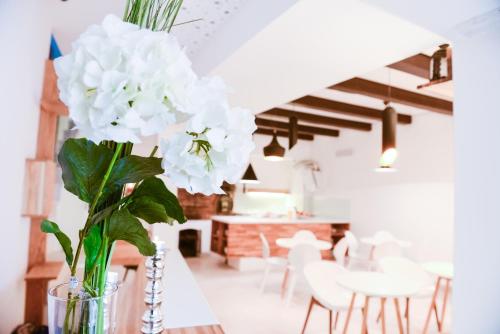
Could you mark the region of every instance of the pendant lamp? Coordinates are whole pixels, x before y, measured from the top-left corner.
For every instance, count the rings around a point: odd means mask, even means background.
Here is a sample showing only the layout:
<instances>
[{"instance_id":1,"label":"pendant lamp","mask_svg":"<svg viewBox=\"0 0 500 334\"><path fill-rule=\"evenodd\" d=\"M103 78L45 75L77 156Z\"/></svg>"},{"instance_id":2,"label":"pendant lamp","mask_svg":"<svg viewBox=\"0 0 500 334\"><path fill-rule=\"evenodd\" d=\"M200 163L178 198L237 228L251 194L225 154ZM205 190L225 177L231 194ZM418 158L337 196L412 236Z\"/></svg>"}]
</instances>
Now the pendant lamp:
<instances>
[{"instance_id":1,"label":"pendant lamp","mask_svg":"<svg viewBox=\"0 0 500 334\"><path fill-rule=\"evenodd\" d=\"M282 161L285 154L285 148L280 145L277 139L276 129L273 132L273 137L270 143L266 146L265 146L263 150L264 154L264 158L269 161Z\"/></svg>"},{"instance_id":2,"label":"pendant lamp","mask_svg":"<svg viewBox=\"0 0 500 334\"><path fill-rule=\"evenodd\" d=\"M382 152L379 163L379 167L378 171L393 171L392 166L396 159L398 153L396 147L396 137L397 115L395 109L386 102L386 107L382 113Z\"/></svg>"}]
</instances>

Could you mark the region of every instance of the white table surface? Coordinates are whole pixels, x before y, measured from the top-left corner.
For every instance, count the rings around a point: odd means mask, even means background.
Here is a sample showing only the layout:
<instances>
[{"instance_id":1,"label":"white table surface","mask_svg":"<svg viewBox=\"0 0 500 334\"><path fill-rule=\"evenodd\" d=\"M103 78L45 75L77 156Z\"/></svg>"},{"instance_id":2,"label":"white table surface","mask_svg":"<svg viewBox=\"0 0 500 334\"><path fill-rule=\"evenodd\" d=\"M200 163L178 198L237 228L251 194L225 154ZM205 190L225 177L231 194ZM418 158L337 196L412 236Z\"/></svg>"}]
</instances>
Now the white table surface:
<instances>
[{"instance_id":1,"label":"white table surface","mask_svg":"<svg viewBox=\"0 0 500 334\"><path fill-rule=\"evenodd\" d=\"M453 279L454 275L454 268L453 263L449 262L441 261L435 261L433 262L427 262L422 264L422 266L425 270L431 274L447 279Z\"/></svg>"},{"instance_id":2,"label":"white table surface","mask_svg":"<svg viewBox=\"0 0 500 334\"><path fill-rule=\"evenodd\" d=\"M279 238L277 239L276 240L276 244L281 247L290 249L297 245L302 244L306 244L311 245L320 250L328 250L332 248L332 243L327 241L316 239L309 239L287 238Z\"/></svg>"},{"instance_id":3,"label":"white table surface","mask_svg":"<svg viewBox=\"0 0 500 334\"><path fill-rule=\"evenodd\" d=\"M349 221L345 219L341 220L329 218L321 217L302 218L290 219L287 217L279 217L273 218L267 217L263 217L256 215L233 215L227 216L217 215L210 218L223 223L232 224L310 224L345 224Z\"/></svg>"},{"instance_id":4,"label":"white table surface","mask_svg":"<svg viewBox=\"0 0 500 334\"><path fill-rule=\"evenodd\" d=\"M206 299L194 278L192 273L178 249L169 249L166 254L165 263L165 269L163 279L163 285L164 301L162 305L164 320L164 326L168 329L201 326L216 325L220 323L213 313Z\"/></svg>"},{"instance_id":5,"label":"white table surface","mask_svg":"<svg viewBox=\"0 0 500 334\"><path fill-rule=\"evenodd\" d=\"M418 293L420 286L413 282L402 278L394 277L384 273L359 271L339 275L336 280L338 285L354 293L357 293L372 297L392 298L399 297L410 297Z\"/></svg>"}]
</instances>

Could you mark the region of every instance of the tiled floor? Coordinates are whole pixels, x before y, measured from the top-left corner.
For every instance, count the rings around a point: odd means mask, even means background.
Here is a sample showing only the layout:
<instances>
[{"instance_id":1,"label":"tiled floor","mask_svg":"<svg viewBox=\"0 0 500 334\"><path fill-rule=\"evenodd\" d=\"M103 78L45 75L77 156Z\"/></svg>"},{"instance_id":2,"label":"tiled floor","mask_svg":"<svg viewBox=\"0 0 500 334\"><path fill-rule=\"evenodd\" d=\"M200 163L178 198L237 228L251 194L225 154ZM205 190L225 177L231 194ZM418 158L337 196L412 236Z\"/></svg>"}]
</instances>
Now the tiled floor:
<instances>
[{"instance_id":1,"label":"tiled floor","mask_svg":"<svg viewBox=\"0 0 500 334\"><path fill-rule=\"evenodd\" d=\"M188 258L188 263L214 312L228 334L300 334L308 305L309 297L304 284L298 286L291 305L287 307L280 297L280 285L283 273L275 272L269 276L268 285L264 293L259 293L260 272L240 272L225 265L220 257L216 255L204 255L197 258ZM416 299L411 306L411 333L421 333L430 299ZM328 311L318 307L313 309L306 333L313 334L328 333ZM387 333L398 333L393 303L386 303ZM378 311L378 302L373 301L370 306L369 333L380 333L380 327L376 322ZM349 333L359 333L361 316L357 311L353 315L349 328ZM445 327L445 332L449 332L451 319L451 307L448 305ZM341 315L339 321L339 334L344 325L345 315ZM437 333L436 325L434 319L430 327L429 333Z\"/></svg>"}]
</instances>

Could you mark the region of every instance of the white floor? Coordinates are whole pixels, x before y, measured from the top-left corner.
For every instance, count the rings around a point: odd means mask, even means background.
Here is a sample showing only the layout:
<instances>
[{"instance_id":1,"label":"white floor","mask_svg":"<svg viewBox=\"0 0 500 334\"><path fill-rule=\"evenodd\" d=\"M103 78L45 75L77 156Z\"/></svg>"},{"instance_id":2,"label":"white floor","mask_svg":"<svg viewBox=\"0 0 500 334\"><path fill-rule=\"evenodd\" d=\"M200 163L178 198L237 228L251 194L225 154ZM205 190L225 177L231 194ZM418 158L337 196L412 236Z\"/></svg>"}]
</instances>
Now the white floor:
<instances>
[{"instance_id":1,"label":"white floor","mask_svg":"<svg viewBox=\"0 0 500 334\"><path fill-rule=\"evenodd\" d=\"M299 285L291 304L288 308L280 297L280 286L283 274L279 272L274 272L269 276L268 285L264 293L259 293L259 285L261 277L261 272L240 272L225 265L221 257L213 254L186 259L214 312L228 334L300 334L306 313L309 300L305 285ZM411 304L411 333L421 333L431 299L416 300ZM306 332L306 334L328 333L328 311L318 307L313 309ZM376 323L379 307L377 301L371 301L370 308L369 333L381 333L380 326ZM388 302L386 306L387 326L387 333L398 333L394 309L394 305ZM361 313L353 313L349 328L349 333L360 333ZM449 334L451 318L451 305L448 305L444 331ZM336 333L340 333L344 325L345 315L341 315ZM429 333L438 333L435 321L433 317Z\"/></svg>"}]
</instances>

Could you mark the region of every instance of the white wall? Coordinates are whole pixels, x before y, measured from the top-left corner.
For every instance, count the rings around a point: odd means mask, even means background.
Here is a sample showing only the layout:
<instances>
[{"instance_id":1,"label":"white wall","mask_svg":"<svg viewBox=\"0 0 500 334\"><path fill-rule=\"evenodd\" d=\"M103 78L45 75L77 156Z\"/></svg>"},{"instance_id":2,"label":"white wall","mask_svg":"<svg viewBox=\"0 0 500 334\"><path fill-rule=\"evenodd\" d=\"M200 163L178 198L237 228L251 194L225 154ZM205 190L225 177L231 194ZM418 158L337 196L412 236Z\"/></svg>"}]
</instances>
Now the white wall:
<instances>
[{"instance_id":1,"label":"white wall","mask_svg":"<svg viewBox=\"0 0 500 334\"><path fill-rule=\"evenodd\" d=\"M306 159L311 159L312 141L307 141L299 140L297 144L290 150L288 150L288 139L283 137L278 137L281 146L287 149L284 160L279 162L269 161L264 159L263 148L269 144L272 138L271 136L258 135L254 135L254 140L256 147L251 155L250 160L257 177L261 183L257 185L247 185L247 188L267 189L276 190L285 190L290 192L290 194L267 193L242 193L242 184L238 184L235 198L233 211L237 213L245 213L249 214L258 213L271 213L282 214L287 212L292 207L297 205L302 210L302 198L298 198L292 189L297 185L293 182L296 171L294 166L297 162Z\"/></svg>"},{"instance_id":2,"label":"white wall","mask_svg":"<svg viewBox=\"0 0 500 334\"><path fill-rule=\"evenodd\" d=\"M320 137L314 141L313 157L318 160L323 171L323 186L317 193L331 199L344 199L350 201L350 217L353 232L359 236L366 236L382 229L390 231L399 237L413 242L413 247L408 250L408 255L418 260L441 259L451 259L453 244L453 118L428 112L414 116L411 126L398 125L397 142L399 156L395 167L399 170L394 173L378 173L374 171L377 165L381 148L381 123L375 121L372 132L366 133L344 130L337 140ZM336 156L338 151L343 156ZM330 202L323 200L324 205ZM326 208L315 208L322 211ZM345 154L352 151L351 155Z\"/></svg>"},{"instance_id":3,"label":"white wall","mask_svg":"<svg viewBox=\"0 0 500 334\"><path fill-rule=\"evenodd\" d=\"M500 305L500 267L498 263L500 251L500 155L499 151L500 135L499 127L500 121L499 95L500 87L500 31L495 26L493 31L481 33L467 39L461 39L454 42L454 63L456 143L455 147L456 163L455 252L454 311L454 323L453 332L458 334L475 333L500 333L500 318L498 312Z\"/></svg>"},{"instance_id":4,"label":"white wall","mask_svg":"<svg viewBox=\"0 0 500 334\"><path fill-rule=\"evenodd\" d=\"M15 326L23 321L24 303L24 275L26 270L29 232L29 220L21 217L22 197L25 159L34 157L35 153L39 111L39 103L41 92L44 67L44 62L48 56L50 37L50 30L46 18L45 1L35 0L5 0L0 2L0 43L1 47L0 60L0 93L2 120L0 124L0 151L2 155L0 170L2 176L1 207L2 232L0 234L0 310L0 333L9 333Z\"/></svg>"}]
</instances>

